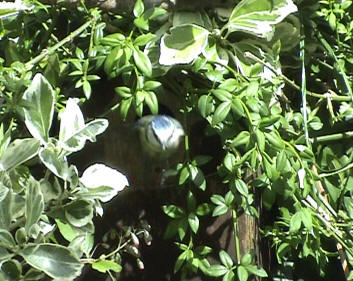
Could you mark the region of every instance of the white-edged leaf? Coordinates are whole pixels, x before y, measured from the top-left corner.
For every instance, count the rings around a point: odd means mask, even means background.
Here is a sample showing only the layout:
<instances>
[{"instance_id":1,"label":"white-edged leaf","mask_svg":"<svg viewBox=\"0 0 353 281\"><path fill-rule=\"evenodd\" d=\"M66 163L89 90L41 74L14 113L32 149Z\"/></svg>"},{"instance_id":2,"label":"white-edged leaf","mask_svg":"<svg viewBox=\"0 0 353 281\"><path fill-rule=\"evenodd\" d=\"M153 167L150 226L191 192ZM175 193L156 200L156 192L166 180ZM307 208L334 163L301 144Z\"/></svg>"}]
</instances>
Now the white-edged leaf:
<instances>
[{"instance_id":1,"label":"white-edged leaf","mask_svg":"<svg viewBox=\"0 0 353 281\"><path fill-rule=\"evenodd\" d=\"M64 142L65 141L74 135L77 131L81 130L84 126L84 118L82 113L77 103L76 99L69 98L66 104L66 108L65 109L60 115L60 123L59 140Z\"/></svg>"},{"instance_id":2,"label":"white-edged leaf","mask_svg":"<svg viewBox=\"0 0 353 281\"><path fill-rule=\"evenodd\" d=\"M72 280L76 277L80 275L83 265L73 253L67 248L63 246L54 244L51 244L42 244L30 245L26 246L23 250L18 253L23 257L28 264L37 269L44 272L51 277L58 280Z\"/></svg>"},{"instance_id":3,"label":"white-edged leaf","mask_svg":"<svg viewBox=\"0 0 353 281\"><path fill-rule=\"evenodd\" d=\"M8 231L4 229L0 229L0 245L3 246L11 248L16 246L16 243L11 233Z\"/></svg>"},{"instance_id":4,"label":"white-edged leaf","mask_svg":"<svg viewBox=\"0 0 353 281\"><path fill-rule=\"evenodd\" d=\"M84 147L86 140L88 140L91 142L95 142L96 140L96 136L104 132L108 126L108 120L104 119L95 119L87 124L81 129L74 134L63 143L64 149L70 152L74 152L80 150Z\"/></svg>"},{"instance_id":5,"label":"white-edged leaf","mask_svg":"<svg viewBox=\"0 0 353 281\"><path fill-rule=\"evenodd\" d=\"M190 63L196 58L197 58L207 45L209 32L205 29L199 26L192 24L184 24L170 29L170 34L166 34L161 38L159 63L163 65L186 64Z\"/></svg>"},{"instance_id":6,"label":"white-edged leaf","mask_svg":"<svg viewBox=\"0 0 353 281\"><path fill-rule=\"evenodd\" d=\"M44 199L43 195L41 191L40 184L32 178L31 178L26 189L25 206L25 218L26 216L25 227L26 233L29 234L32 226L33 225L37 223L44 209Z\"/></svg>"},{"instance_id":7,"label":"white-edged leaf","mask_svg":"<svg viewBox=\"0 0 353 281\"><path fill-rule=\"evenodd\" d=\"M24 2L17 0L14 2L0 2L0 20L7 19L5 18L10 17L18 14L20 11L25 10L32 10L34 7L34 5L30 6L25 5Z\"/></svg>"},{"instance_id":8,"label":"white-edged leaf","mask_svg":"<svg viewBox=\"0 0 353 281\"><path fill-rule=\"evenodd\" d=\"M0 158L0 170L7 170L7 171L12 169L35 156L38 152L40 148L40 141L34 138L26 138L24 139L17 139L10 143Z\"/></svg>"},{"instance_id":9,"label":"white-edged leaf","mask_svg":"<svg viewBox=\"0 0 353 281\"><path fill-rule=\"evenodd\" d=\"M0 229L9 229L11 220L12 220L13 214L12 210L13 210L14 201L13 196L14 198L12 191L10 190L1 183L0 184L1 187L0 192L0 197L1 195L0 202Z\"/></svg>"},{"instance_id":10,"label":"white-edged leaf","mask_svg":"<svg viewBox=\"0 0 353 281\"><path fill-rule=\"evenodd\" d=\"M86 190L81 190L77 195L87 198L91 198L98 199L103 202L110 201L118 192L122 190L129 185L127 178L123 174L116 170L102 164L94 164L87 168L80 179L81 183L88 189Z\"/></svg>"},{"instance_id":11,"label":"white-edged leaf","mask_svg":"<svg viewBox=\"0 0 353 281\"><path fill-rule=\"evenodd\" d=\"M61 178L74 184L77 182L78 177L78 173L76 167L72 165L69 168L69 165L65 156L61 156L58 152L53 145L49 145L46 147L41 149L39 153L39 157L43 164L52 172L57 176Z\"/></svg>"},{"instance_id":12,"label":"white-edged leaf","mask_svg":"<svg viewBox=\"0 0 353 281\"><path fill-rule=\"evenodd\" d=\"M23 103L25 119L25 123L29 131L33 137L39 140L43 143L47 143L49 136L49 131L52 122L54 110L54 91L50 84L47 80L42 74L38 73L34 77L31 84L24 93L23 98Z\"/></svg>"},{"instance_id":13,"label":"white-edged leaf","mask_svg":"<svg viewBox=\"0 0 353 281\"><path fill-rule=\"evenodd\" d=\"M86 140L93 142L97 141L96 140L95 136L104 132L108 126L108 121L105 119L97 119L92 121L87 124L84 123L84 119L81 110L77 104L78 100L69 98L67 102L65 110L60 114L61 121L60 125L59 140L64 149L69 152L74 152L80 150L84 147Z\"/></svg>"},{"instance_id":14,"label":"white-edged leaf","mask_svg":"<svg viewBox=\"0 0 353 281\"><path fill-rule=\"evenodd\" d=\"M82 227L92 221L93 215L93 207L91 203L85 200L80 199L72 201L64 206L65 216L65 217L70 224L77 227Z\"/></svg>"},{"instance_id":15,"label":"white-edged leaf","mask_svg":"<svg viewBox=\"0 0 353 281\"><path fill-rule=\"evenodd\" d=\"M291 13L296 12L297 8L291 0L274 0L270 1L266 0L242 0L233 10L228 22L227 25L228 30L232 32L237 31L241 31L249 33L268 40L272 38L274 31L273 25L280 22Z\"/></svg>"}]
</instances>

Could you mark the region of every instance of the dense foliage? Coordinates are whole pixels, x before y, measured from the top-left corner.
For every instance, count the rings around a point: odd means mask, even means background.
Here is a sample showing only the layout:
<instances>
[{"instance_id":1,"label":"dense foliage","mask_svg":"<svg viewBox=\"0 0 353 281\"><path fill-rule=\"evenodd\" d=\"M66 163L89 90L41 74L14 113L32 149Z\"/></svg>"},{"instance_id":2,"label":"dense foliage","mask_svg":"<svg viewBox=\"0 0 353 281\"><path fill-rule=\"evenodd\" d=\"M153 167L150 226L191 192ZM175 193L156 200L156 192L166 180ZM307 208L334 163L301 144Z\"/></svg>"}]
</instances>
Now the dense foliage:
<instances>
[{"instance_id":1,"label":"dense foliage","mask_svg":"<svg viewBox=\"0 0 353 281\"><path fill-rule=\"evenodd\" d=\"M302 262L315 263L319 277L330 278L329 268L334 259L349 264L344 269L347 280L353 280L349 268L353 263L353 172L352 126L353 36L352 1L233 0L229 7L206 6L199 9L164 3L152 6L137 0L131 11L103 11L95 7L87 7L84 1L65 5L64 1L49 5L39 1L0 2L0 259L0 280L43 280L48 277L58 280L71 280L80 275L84 264L91 264L93 269L107 273L115 280L115 274L122 270L120 253L124 251L136 252L139 239L144 238L149 243L148 225L122 235L116 249L99 257L94 256L94 217L103 213L102 204L109 201L128 184L124 175L102 164L94 164L82 172L66 159L69 155L83 149L87 140L91 142L109 126L106 118L85 118L79 108L89 100L101 99L93 86L102 81L117 85L111 95L114 102L108 113L120 115L123 120L133 111L140 117L148 110L153 114L159 113L159 93L178 96L185 132L185 159L169 172L179 177L175 189L182 189L186 197L186 205L165 205L162 210L171 219L164 235L181 250L173 269L185 278L195 275L244 281L252 275L272 279L281 275L291 280L293 273L283 269L289 264L295 267ZM263 238L268 239L278 266L268 269L256 264L253 252L241 253L239 247L237 219L244 212L254 217L267 217L260 229ZM189 139L191 121L196 118L206 123L205 136L218 135L221 142L217 155L222 156L211 176L216 177L226 189L226 193L216 192L201 202L196 195L207 191L209 175L203 173L203 168L212 158L208 155L196 155ZM236 258L223 250L215 254L213 249L197 240L197 235L205 218L223 216L231 213L233 220ZM210 253L219 257L219 262L210 264ZM305 278L305 272L296 271L297 278ZM57 132L51 129L54 123L59 125ZM136 259L142 269L143 261ZM336 264L336 272L343 269Z\"/></svg>"}]
</instances>

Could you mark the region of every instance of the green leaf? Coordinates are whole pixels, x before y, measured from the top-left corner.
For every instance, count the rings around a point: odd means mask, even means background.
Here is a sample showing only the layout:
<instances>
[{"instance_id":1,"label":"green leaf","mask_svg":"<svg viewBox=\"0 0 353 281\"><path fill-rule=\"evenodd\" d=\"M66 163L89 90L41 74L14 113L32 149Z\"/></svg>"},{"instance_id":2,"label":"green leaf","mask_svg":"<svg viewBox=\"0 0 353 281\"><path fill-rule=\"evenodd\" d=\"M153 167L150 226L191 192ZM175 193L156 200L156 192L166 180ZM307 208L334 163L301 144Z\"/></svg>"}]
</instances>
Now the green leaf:
<instances>
[{"instance_id":1,"label":"green leaf","mask_svg":"<svg viewBox=\"0 0 353 281\"><path fill-rule=\"evenodd\" d=\"M27 242L28 239L27 238L26 232L24 227L21 227L17 229L15 235L15 239L18 244L23 245Z\"/></svg>"},{"instance_id":2,"label":"green leaf","mask_svg":"<svg viewBox=\"0 0 353 281\"><path fill-rule=\"evenodd\" d=\"M160 51L160 57L159 62L163 65L186 64L190 63L199 56L206 46L208 41L209 31L199 26L191 24L184 24L186 25L181 25L171 28L170 34L166 34L162 36L161 40Z\"/></svg>"},{"instance_id":3,"label":"green leaf","mask_svg":"<svg viewBox=\"0 0 353 281\"><path fill-rule=\"evenodd\" d=\"M0 245L3 246L7 248L11 248L15 247L16 243L10 232L4 229L0 229Z\"/></svg>"},{"instance_id":4,"label":"green leaf","mask_svg":"<svg viewBox=\"0 0 353 281\"><path fill-rule=\"evenodd\" d=\"M301 218L304 225L308 231L312 231L313 227L312 220L312 214L309 208L303 208L301 212Z\"/></svg>"},{"instance_id":5,"label":"green leaf","mask_svg":"<svg viewBox=\"0 0 353 281\"><path fill-rule=\"evenodd\" d=\"M63 206L65 212L65 216L69 223L77 227L81 227L92 221L93 215L93 206L88 201L80 199L74 201Z\"/></svg>"},{"instance_id":6,"label":"green leaf","mask_svg":"<svg viewBox=\"0 0 353 281\"><path fill-rule=\"evenodd\" d=\"M126 98L128 99L123 99L120 104L120 115L123 120L125 120L127 116L129 110L131 106L133 99L134 98Z\"/></svg>"},{"instance_id":7,"label":"green leaf","mask_svg":"<svg viewBox=\"0 0 353 281\"><path fill-rule=\"evenodd\" d=\"M227 205L220 205L216 207L213 211L212 215L213 217L218 216L224 215L224 214L228 212L228 208L229 209Z\"/></svg>"},{"instance_id":8,"label":"green leaf","mask_svg":"<svg viewBox=\"0 0 353 281\"><path fill-rule=\"evenodd\" d=\"M336 26L337 22L335 14L332 12L329 13L328 21L330 26L332 30L336 30Z\"/></svg>"},{"instance_id":9,"label":"green leaf","mask_svg":"<svg viewBox=\"0 0 353 281\"><path fill-rule=\"evenodd\" d=\"M210 92L219 100L222 102L226 102L231 100L232 98L232 94L225 90L221 89L212 89Z\"/></svg>"},{"instance_id":10,"label":"green leaf","mask_svg":"<svg viewBox=\"0 0 353 281\"><path fill-rule=\"evenodd\" d=\"M248 272L244 266L240 265L237 268L237 275L239 279L239 281L247 281L248 277Z\"/></svg>"},{"instance_id":11,"label":"green leaf","mask_svg":"<svg viewBox=\"0 0 353 281\"><path fill-rule=\"evenodd\" d=\"M190 211L194 211L196 207L196 199L192 192L190 190L187 194L186 198L187 202L187 209Z\"/></svg>"},{"instance_id":12,"label":"green leaf","mask_svg":"<svg viewBox=\"0 0 353 281\"><path fill-rule=\"evenodd\" d=\"M190 172L188 167L186 166L184 166L181 170L179 178L179 185L181 185L185 183L188 178L189 180L190 174Z\"/></svg>"},{"instance_id":13,"label":"green leaf","mask_svg":"<svg viewBox=\"0 0 353 281\"><path fill-rule=\"evenodd\" d=\"M211 114L214 110L213 98L211 96L207 95L203 95L199 98L198 103L198 108L201 115L201 116L205 118Z\"/></svg>"},{"instance_id":14,"label":"green leaf","mask_svg":"<svg viewBox=\"0 0 353 281\"><path fill-rule=\"evenodd\" d=\"M193 158L192 163L195 163L196 166L200 166L204 165L208 163L212 160L212 156L206 155L197 155L197 156Z\"/></svg>"},{"instance_id":15,"label":"green leaf","mask_svg":"<svg viewBox=\"0 0 353 281\"><path fill-rule=\"evenodd\" d=\"M206 190L206 182L205 177L201 169L197 167L193 166L194 168L192 174L192 180L195 185L202 190Z\"/></svg>"},{"instance_id":16,"label":"green leaf","mask_svg":"<svg viewBox=\"0 0 353 281\"><path fill-rule=\"evenodd\" d=\"M36 139L32 138L28 138L24 139L17 139L10 143L10 144L0 157L0 170L4 170L8 171L18 166L24 162L34 157L38 152L40 148L40 141Z\"/></svg>"},{"instance_id":17,"label":"green leaf","mask_svg":"<svg viewBox=\"0 0 353 281\"><path fill-rule=\"evenodd\" d=\"M52 145L48 145L47 147L41 149L39 153L39 157L43 164L52 172L57 176L65 180L73 183L77 182L78 174L76 167L72 165L69 167L67 160L64 156L59 155L60 153L61 152Z\"/></svg>"},{"instance_id":18,"label":"green leaf","mask_svg":"<svg viewBox=\"0 0 353 281\"><path fill-rule=\"evenodd\" d=\"M253 258L252 257L251 253L247 252L249 253L244 254L241 258L240 264L246 267L246 266L250 265L250 262L251 264Z\"/></svg>"},{"instance_id":19,"label":"green leaf","mask_svg":"<svg viewBox=\"0 0 353 281\"><path fill-rule=\"evenodd\" d=\"M239 84L239 83L236 79L232 78L228 79L227 79L222 82L218 87L219 89L223 89L229 92L231 92L235 91Z\"/></svg>"},{"instance_id":20,"label":"green leaf","mask_svg":"<svg viewBox=\"0 0 353 281\"><path fill-rule=\"evenodd\" d=\"M234 195L233 195L232 191L228 191L226 194L224 200L225 198L225 204L230 207L232 204L234 199Z\"/></svg>"},{"instance_id":21,"label":"green leaf","mask_svg":"<svg viewBox=\"0 0 353 281\"><path fill-rule=\"evenodd\" d=\"M291 0L275 0L271 1L263 0L243 0L235 6L231 14L228 22L226 25L230 32L239 31L249 33L253 35L271 40L274 30L273 25L280 22L291 13L296 12L297 8Z\"/></svg>"},{"instance_id":22,"label":"green leaf","mask_svg":"<svg viewBox=\"0 0 353 281\"><path fill-rule=\"evenodd\" d=\"M258 129L258 130L255 131L256 139L258 147L261 152L265 151L265 135L262 131Z\"/></svg>"},{"instance_id":23,"label":"green leaf","mask_svg":"<svg viewBox=\"0 0 353 281\"><path fill-rule=\"evenodd\" d=\"M278 131L273 131L269 133L265 132L264 133L266 139L272 147L272 148L277 149L284 149L285 145L284 142L280 136L277 132Z\"/></svg>"},{"instance_id":24,"label":"green leaf","mask_svg":"<svg viewBox=\"0 0 353 281\"><path fill-rule=\"evenodd\" d=\"M225 157L224 158L223 162L224 166L229 172L233 172L235 168L236 163L236 159L233 153L227 153Z\"/></svg>"},{"instance_id":25,"label":"green leaf","mask_svg":"<svg viewBox=\"0 0 353 281\"><path fill-rule=\"evenodd\" d=\"M225 200L221 195L215 194L213 195L212 195L210 200L215 204L218 205L225 205Z\"/></svg>"},{"instance_id":26,"label":"green leaf","mask_svg":"<svg viewBox=\"0 0 353 281\"><path fill-rule=\"evenodd\" d=\"M223 250L222 249L219 253L219 256L222 263L224 265L229 269L231 269L233 265L233 261L231 257L230 257L228 253Z\"/></svg>"},{"instance_id":27,"label":"green leaf","mask_svg":"<svg viewBox=\"0 0 353 281\"><path fill-rule=\"evenodd\" d=\"M115 91L120 97L125 98L130 98L132 96L131 91L131 89L127 87L123 86L119 87L117 87L116 86Z\"/></svg>"},{"instance_id":28,"label":"green leaf","mask_svg":"<svg viewBox=\"0 0 353 281\"><path fill-rule=\"evenodd\" d=\"M115 262L111 260L99 260L92 263L92 268L100 272L105 273L108 271L120 272L122 270L122 266Z\"/></svg>"},{"instance_id":29,"label":"green leaf","mask_svg":"<svg viewBox=\"0 0 353 281\"><path fill-rule=\"evenodd\" d=\"M81 234L73 228L72 228L70 224L62 222L61 220L57 219L55 221L61 234L66 240L70 242L78 236Z\"/></svg>"},{"instance_id":30,"label":"green leaf","mask_svg":"<svg viewBox=\"0 0 353 281\"><path fill-rule=\"evenodd\" d=\"M221 265L211 265L208 269L206 274L213 277L218 277L224 275L228 272L228 270L225 266Z\"/></svg>"},{"instance_id":31,"label":"green leaf","mask_svg":"<svg viewBox=\"0 0 353 281\"><path fill-rule=\"evenodd\" d=\"M296 233L300 229L302 221L302 216L301 212L297 212L291 217L290 222L290 233Z\"/></svg>"},{"instance_id":32,"label":"green leaf","mask_svg":"<svg viewBox=\"0 0 353 281\"><path fill-rule=\"evenodd\" d=\"M144 103L143 103L146 96L146 92L141 90L137 90L135 93L135 97L134 102L135 100L135 106L136 114L140 117L142 117L143 111L143 107Z\"/></svg>"},{"instance_id":33,"label":"green leaf","mask_svg":"<svg viewBox=\"0 0 353 281\"><path fill-rule=\"evenodd\" d=\"M152 41L156 38L156 35L151 33L146 33L148 34L143 34L134 39L133 44L135 46L144 46L148 43Z\"/></svg>"},{"instance_id":34,"label":"green leaf","mask_svg":"<svg viewBox=\"0 0 353 281\"><path fill-rule=\"evenodd\" d=\"M194 24L200 26L204 26L204 23L201 15L199 11L191 11L193 12L187 11L175 11L173 14L173 20L172 18L173 24L173 26L179 26L185 24Z\"/></svg>"},{"instance_id":35,"label":"green leaf","mask_svg":"<svg viewBox=\"0 0 353 281\"><path fill-rule=\"evenodd\" d=\"M241 131L232 141L230 145L231 145L232 148L238 147L239 146L248 144L248 143L250 139L250 133L247 131Z\"/></svg>"},{"instance_id":36,"label":"green leaf","mask_svg":"<svg viewBox=\"0 0 353 281\"><path fill-rule=\"evenodd\" d=\"M232 111L236 114L240 116L244 116L245 113L244 110L243 106L241 102L240 98L233 98L232 100L231 107Z\"/></svg>"},{"instance_id":37,"label":"green leaf","mask_svg":"<svg viewBox=\"0 0 353 281\"><path fill-rule=\"evenodd\" d=\"M27 274L24 274L23 280L43 280L45 277L44 273L34 268L30 268L26 273Z\"/></svg>"},{"instance_id":38,"label":"green leaf","mask_svg":"<svg viewBox=\"0 0 353 281\"><path fill-rule=\"evenodd\" d=\"M187 257L187 251L185 251L181 253L178 257L175 263L174 268L174 273L178 272L179 271L181 267L184 263Z\"/></svg>"},{"instance_id":39,"label":"green leaf","mask_svg":"<svg viewBox=\"0 0 353 281\"><path fill-rule=\"evenodd\" d=\"M163 210L165 214L174 219L183 217L185 213L183 209L175 205L166 205L162 207L162 211Z\"/></svg>"},{"instance_id":40,"label":"green leaf","mask_svg":"<svg viewBox=\"0 0 353 281\"><path fill-rule=\"evenodd\" d=\"M154 92L150 91L147 91L145 97L144 101L145 101L148 106L150 110L153 115L157 115L158 113L158 100Z\"/></svg>"},{"instance_id":41,"label":"green leaf","mask_svg":"<svg viewBox=\"0 0 353 281\"><path fill-rule=\"evenodd\" d=\"M151 79L150 81L146 81L144 84L143 89L147 91L152 91L156 89L161 87L163 85L159 82L157 81L153 81Z\"/></svg>"},{"instance_id":42,"label":"green leaf","mask_svg":"<svg viewBox=\"0 0 353 281\"><path fill-rule=\"evenodd\" d=\"M277 122L281 117L281 115L273 115L269 117L266 117L262 118L259 124L259 127L262 128L268 127L271 126Z\"/></svg>"},{"instance_id":43,"label":"green leaf","mask_svg":"<svg viewBox=\"0 0 353 281\"><path fill-rule=\"evenodd\" d=\"M133 10L133 11L135 17L139 17L143 14L144 10L144 4L142 0L136 0Z\"/></svg>"},{"instance_id":44,"label":"green leaf","mask_svg":"<svg viewBox=\"0 0 353 281\"><path fill-rule=\"evenodd\" d=\"M202 203L202 204L198 206L196 210L196 214L199 216L203 216L209 214L211 210L211 207L209 203Z\"/></svg>"},{"instance_id":45,"label":"green leaf","mask_svg":"<svg viewBox=\"0 0 353 281\"><path fill-rule=\"evenodd\" d=\"M184 238L188 229L188 222L186 218L183 218L177 221L178 222L177 227L177 232L180 240L181 242Z\"/></svg>"},{"instance_id":46,"label":"green leaf","mask_svg":"<svg viewBox=\"0 0 353 281\"><path fill-rule=\"evenodd\" d=\"M85 80L84 82L83 80L83 91L86 98L89 99L91 95L91 86L89 82L90 81Z\"/></svg>"},{"instance_id":47,"label":"green leaf","mask_svg":"<svg viewBox=\"0 0 353 281\"><path fill-rule=\"evenodd\" d=\"M199 228L199 220L195 213L190 213L188 216L188 222L191 229L194 233L198 233L197 232Z\"/></svg>"},{"instance_id":48,"label":"green leaf","mask_svg":"<svg viewBox=\"0 0 353 281\"><path fill-rule=\"evenodd\" d=\"M287 156L284 149L277 155L276 160L276 169L279 171L283 171L288 170L286 169L289 164Z\"/></svg>"},{"instance_id":49,"label":"green leaf","mask_svg":"<svg viewBox=\"0 0 353 281\"><path fill-rule=\"evenodd\" d=\"M36 244L27 246L21 251L18 252L25 260L28 264L37 269L44 272L51 277L58 280L67 280L65 279L71 280L76 277L80 275L83 265L71 251L67 248L63 246L54 244Z\"/></svg>"},{"instance_id":50,"label":"green leaf","mask_svg":"<svg viewBox=\"0 0 353 281\"><path fill-rule=\"evenodd\" d=\"M110 76L112 76L112 73L115 66L116 68L117 63L124 54L124 50L119 46L117 47L116 47L110 52L106 58L104 65L104 71Z\"/></svg>"},{"instance_id":51,"label":"green leaf","mask_svg":"<svg viewBox=\"0 0 353 281\"><path fill-rule=\"evenodd\" d=\"M336 203L337 201L340 197L342 190L334 185L326 178L322 179L324 180L325 186L328 193L333 202Z\"/></svg>"},{"instance_id":52,"label":"green leaf","mask_svg":"<svg viewBox=\"0 0 353 281\"><path fill-rule=\"evenodd\" d=\"M0 193L0 229L4 229L8 230L9 229L13 214L12 209L13 211L14 200L12 191L7 188L1 183L0 184L0 188L1 186Z\"/></svg>"},{"instance_id":53,"label":"green leaf","mask_svg":"<svg viewBox=\"0 0 353 281\"><path fill-rule=\"evenodd\" d=\"M124 35L120 33L113 33L115 34L110 34L100 39L100 43L103 45L107 45L113 47L119 46L120 45L124 43L125 39L126 39ZM118 48L114 48L115 52L120 49Z\"/></svg>"},{"instance_id":54,"label":"green leaf","mask_svg":"<svg viewBox=\"0 0 353 281\"><path fill-rule=\"evenodd\" d=\"M138 69L145 75L149 77L152 76L152 65L150 60L147 55L138 49L134 49L133 54L134 61Z\"/></svg>"},{"instance_id":55,"label":"green leaf","mask_svg":"<svg viewBox=\"0 0 353 281\"><path fill-rule=\"evenodd\" d=\"M6 277L6 281L11 281L20 280L21 270L22 272L22 267L20 262L14 259L10 260L8 260L2 263L1 266L1 271ZM1 274L0 276L1 278Z\"/></svg>"},{"instance_id":56,"label":"green leaf","mask_svg":"<svg viewBox=\"0 0 353 281\"><path fill-rule=\"evenodd\" d=\"M229 271L223 276L222 281L234 281L235 279L234 280L235 275L233 271Z\"/></svg>"},{"instance_id":57,"label":"green leaf","mask_svg":"<svg viewBox=\"0 0 353 281\"><path fill-rule=\"evenodd\" d=\"M246 267L247 271L257 276L262 277L268 277L267 273L266 272L263 268L258 268L257 266L253 265L247 265Z\"/></svg>"},{"instance_id":58,"label":"green leaf","mask_svg":"<svg viewBox=\"0 0 353 281\"><path fill-rule=\"evenodd\" d=\"M28 236L28 234L30 234L31 227L38 222L41 215L44 210L44 200L42 192L40 188L40 183L31 178L29 182L26 190L25 207L25 215L26 219L25 224L25 230Z\"/></svg>"},{"instance_id":59,"label":"green leaf","mask_svg":"<svg viewBox=\"0 0 353 281\"><path fill-rule=\"evenodd\" d=\"M213 250L211 247L205 246L198 246L195 250L194 252L198 255L203 256L210 254Z\"/></svg>"},{"instance_id":60,"label":"green leaf","mask_svg":"<svg viewBox=\"0 0 353 281\"><path fill-rule=\"evenodd\" d=\"M147 18L143 15L139 17L134 19L134 24L140 29L147 31L149 30L149 22Z\"/></svg>"},{"instance_id":61,"label":"green leaf","mask_svg":"<svg viewBox=\"0 0 353 281\"><path fill-rule=\"evenodd\" d=\"M240 179L235 179L234 181L234 185L237 191L244 196L247 196L249 193L247 184L242 180Z\"/></svg>"},{"instance_id":62,"label":"green leaf","mask_svg":"<svg viewBox=\"0 0 353 281\"><path fill-rule=\"evenodd\" d=\"M25 119L25 123L28 129L33 137L39 140L43 143L47 143L49 136L49 130L51 126L54 112L54 92L51 86L47 80L42 74L38 73L34 77L31 84L24 93L23 98L23 103Z\"/></svg>"},{"instance_id":63,"label":"green leaf","mask_svg":"<svg viewBox=\"0 0 353 281\"><path fill-rule=\"evenodd\" d=\"M48 57L47 65L46 66L43 74L52 86L53 85L57 85L59 80L60 74L60 63L58 53L54 53Z\"/></svg>"},{"instance_id":64,"label":"green leaf","mask_svg":"<svg viewBox=\"0 0 353 281\"><path fill-rule=\"evenodd\" d=\"M262 199L264 207L269 211L275 202L276 198L276 193L274 189L265 188L263 192L263 197Z\"/></svg>"},{"instance_id":65,"label":"green leaf","mask_svg":"<svg viewBox=\"0 0 353 281\"><path fill-rule=\"evenodd\" d=\"M226 101L226 102L221 103L216 109L213 115L212 122L212 126L214 126L218 124L224 120L227 116L231 108L231 103L230 101Z\"/></svg>"}]
</instances>

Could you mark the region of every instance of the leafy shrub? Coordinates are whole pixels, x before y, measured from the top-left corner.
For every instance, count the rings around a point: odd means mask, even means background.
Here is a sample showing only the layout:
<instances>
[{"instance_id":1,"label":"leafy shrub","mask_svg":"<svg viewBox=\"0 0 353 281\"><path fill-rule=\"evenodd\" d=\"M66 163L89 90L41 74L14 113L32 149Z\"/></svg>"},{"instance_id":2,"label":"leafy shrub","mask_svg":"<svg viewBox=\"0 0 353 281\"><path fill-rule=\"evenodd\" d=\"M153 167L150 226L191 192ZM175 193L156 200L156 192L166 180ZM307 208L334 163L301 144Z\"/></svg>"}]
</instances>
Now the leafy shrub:
<instances>
[{"instance_id":1,"label":"leafy shrub","mask_svg":"<svg viewBox=\"0 0 353 281\"><path fill-rule=\"evenodd\" d=\"M102 204L110 200L129 183L123 175L103 164L95 164L86 169L81 177L75 165L68 162L67 156L82 149L87 140L91 142L109 126L107 119L99 118L86 122L79 106L89 100L99 99L91 85L108 78L115 87L115 103L104 115L118 110L123 120L132 112L141 117L147 108L153 115L159 112L159 90L176 96L180 101L179 113L184 117L186 157L172 172L178 176L177 188L187 197L185 206L165 205L162 210L171 219L165 231L166 238L172 239L180 250L174 270L181 273L183 278L193 275L221 277L225 280L247 280L251 275L274 278L282 275L281 264L292 263L296 266L300 260L314 261L321 276L329 279L327 267L334 257L352 264L352 150L350 125L352 117L352 1L317 1L265 0L232 2L230 8L210 7L198 11L162 5L150 6L140 0L136 0L132 14L127 11L107 11L86 7L83 0L73 8L58 3L51 5L35 1L30 4L0 2L1 37L0 80L1 109L0 148L1 181L0 190L0 244L1 280L41 280L45 275L58 280L71 280L80 274L85 263L115 279L113 272L122 271L119 253L127 249L137 251L133 244L147 232L128 232L127 239L106 255L94 257L93 216L102 214ZM237 220L243 211L255 218L269 215L260 232L271 242L280 273L267 271L256 264L253 253L240 253ZM217 252L197 239L204 217L219 217L230 213L233 221L236 258L223 250ZM210 175L204 173L204 167L212 158L208 155L197 155L189 142L191 120L195 116L207 124L204 134L219 136L222 146L217 153L224 156ZM208 191L209 176L217 177L226 189L224 194ZM57 115L60 125L58 135L50 129ZM199 193L212 194L205 200L199 200ZM260 209L255 198L260 195L264 209ZM210 254L219 258L219 263L210 263ZM353 275L345 271L348 280L353 279ZM306 277L302 271L298 277Z\"/></svg>"}]
</instances>

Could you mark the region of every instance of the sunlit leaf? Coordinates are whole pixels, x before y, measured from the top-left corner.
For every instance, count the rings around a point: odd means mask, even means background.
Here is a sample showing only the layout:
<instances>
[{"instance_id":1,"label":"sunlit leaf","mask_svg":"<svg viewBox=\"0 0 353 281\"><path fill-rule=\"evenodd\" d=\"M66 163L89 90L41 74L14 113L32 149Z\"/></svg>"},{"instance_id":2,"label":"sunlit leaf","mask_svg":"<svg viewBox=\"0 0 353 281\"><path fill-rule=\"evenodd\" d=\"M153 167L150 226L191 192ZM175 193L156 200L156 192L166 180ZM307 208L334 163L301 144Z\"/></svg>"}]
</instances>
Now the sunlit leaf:
<instances>
[{"instance_id":1,"label":"sunlit leaf","mask_svg":"<svg viewBox=\"0 0 353 281\"><path fill-rule=\"evenodd\" d=\"M166 34L162 37L161 42L161 46L159 62L163 65L184 64L190 63L200 54L207 44L209 32L205 29L201 27L191 24L186 24L175 27L170 30L170 34Z\"/></svg>"},{"instance_id":2,"label":"sunlit leaf","mask_svg":"<svg viewBox=\"0 0 353 281\"><path fill-rule=\"evenodd\" d=\"M72 253L69 249L63 246L58 245L54 244L36 244L27 246L22 250L18 253L24 258L27 263L35 268L44 272L51 277L57 279L66 279L71 280L79 275L80 275L83 265Z\"/></svg>"},{"instance_id":3,"label":"sunlit leaf","mask_svg":"<svg viewBox=\"0 0 353 281\"><path fill-rule=\"evenodd\" d=\"M54 91L51 86L47 80L42 74L38 73L34 77L30 86L28 87L23 96L23 102L25 119L25 123L28 129L34 138L38 139L43 143L47 142L49 138L49 130L51 126L54 112Z\"/></svg>"},{"instance_id":4,"label":"sunlit leaf","mask_svg":"<svg viewBox=\"0 0 353 281\"><path fill-rule=\"evenodd\" d=\"M273 25L280 22L291 13L296 12L297 8L291 0L275 0L271 1L265 0L242 0L233 10L226 27L232 32L237 31L241 31L255 35L270 40L273 35L274 30Z\"/></svg>"}]
</instances>

